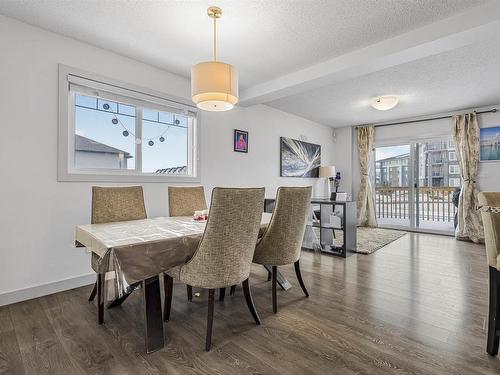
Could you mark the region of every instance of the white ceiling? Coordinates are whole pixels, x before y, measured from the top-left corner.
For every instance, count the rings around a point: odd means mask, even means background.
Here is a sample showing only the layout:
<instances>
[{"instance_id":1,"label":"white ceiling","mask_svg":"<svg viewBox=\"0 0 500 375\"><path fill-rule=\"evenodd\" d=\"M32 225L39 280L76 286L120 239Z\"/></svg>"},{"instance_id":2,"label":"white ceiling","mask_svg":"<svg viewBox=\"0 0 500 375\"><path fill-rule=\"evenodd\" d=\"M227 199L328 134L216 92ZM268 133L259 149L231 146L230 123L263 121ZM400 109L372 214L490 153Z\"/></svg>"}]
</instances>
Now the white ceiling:
<instances>
[{"instance_id":1,"label":"white ceiling","mask_svg":"<svg viewBox=\"0 0 500 375\"><path fill-rule=\"evenodd\" d=\"M188 77L191 65L211 58L211 21L206 15L206 8L210 5L217 5L223 8L224 15L219 24L220 59L237 66L240 72L240 85L242 89L351 51L453 15L486 2L486 0L311 0L293 1L271 0L156 1L82 0L1 0L0 13L55 32L80 40Z\"/></svg>"},{"instance_id":2,"label":"white ceiling","mask_svg":"<svg viewBox=\"0 0 500 375\"><path fill-rule=\"evenodd\" d=\"M500 104L500 36L472 45L418 60L380 71L277 100L266 104L278 109L299 115L317 122L334 127L382 122L424 115L496 104ZM369 98L387 94L399 95L400 99L398 106L388 111L377 111L369 106Z\"/></svg>"},{"instance_id":3,"label":"white ceiling","mask_svg":"<svg viewBox=\"0 0 500 375\"><path fill-rule=\"evenodd\" d=\"M0 0L0 13L63 35L71 37L187 77L192 64L211 58L212 22L206 15L206 9L210 4L222 7L225 14L219 23L219 59L237 66L240 73L240 97L242 105L261 103L334 127L385 121L500 103L500 35L500 0L275 0L151 1L129 0ZM401 95L401 104L391 111L380 112L368 107L370 97L386 94Z\"/></svg>"}]
</instances>

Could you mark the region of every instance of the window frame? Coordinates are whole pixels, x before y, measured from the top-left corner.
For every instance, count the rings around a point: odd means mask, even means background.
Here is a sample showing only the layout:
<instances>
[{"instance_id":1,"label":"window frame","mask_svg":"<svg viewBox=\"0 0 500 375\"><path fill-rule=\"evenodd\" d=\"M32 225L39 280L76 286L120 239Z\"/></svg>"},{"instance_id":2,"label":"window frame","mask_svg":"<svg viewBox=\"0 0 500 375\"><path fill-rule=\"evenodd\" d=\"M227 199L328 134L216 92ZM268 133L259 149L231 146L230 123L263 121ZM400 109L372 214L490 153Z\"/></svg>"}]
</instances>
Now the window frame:
<instances>
[{"instance_id":1,"label":"window frame","mask_svg":"<svg viewBox=\"0 0 500 375\"><path fill-rule=\"evenodd\" d=\"M459 166L458 164L449 164L448 169L448 174L451 175L460 175L460 171ZM453 172L452 170L453 168Z\"/></svg>"},{"instance_id":2,"label":"window frame","mask_svg":"<svg viewBox=\"0 0 500 375\"><path fill-rule=\"evenodd\" d=\"M461 185L461 178L459 177L449 177L448 180L448 185L450 185L450 187L460 187ZM451 186L450 182L451 180L458 181L458 185L452 186Z\"/></svg>"},{"instance_id":3,"label":"window frame","mask_svg":"<svg viewBox=\"0 0 500 375\"><path fill-rule=\"evenodd\" d=\"M188 182L199 183L201 172L201 149L200 145L201 133L201 112L186 99L169 95L108 78L64 65L59 63L59 105L58 138L58 181L93 182L173 182L184 183ZM188 175L175 175L151 173L144 173L139 171L141 154L136 146L136 169L109 169L105 168L79 169L74 167L75 129L74 93L70 89L69 75L74 80L92 81L96 86L103 85L107 87L107 93L102 96L111 101L118 101L135 106L139 105L148 108L167 112L169 108L174 108L179 111L187 110L192 114L189 118L194 122L188 128L188 152L187 159ZM136 122L142 122L142 108L136 108ZM82 84L82 91L78 90L85 96L85 88ZM126 96L127 92L134 95ZM88 93L93 89L88 87ZM108 90L111 86L113 90Z\"/></svg>"}]
</instances>

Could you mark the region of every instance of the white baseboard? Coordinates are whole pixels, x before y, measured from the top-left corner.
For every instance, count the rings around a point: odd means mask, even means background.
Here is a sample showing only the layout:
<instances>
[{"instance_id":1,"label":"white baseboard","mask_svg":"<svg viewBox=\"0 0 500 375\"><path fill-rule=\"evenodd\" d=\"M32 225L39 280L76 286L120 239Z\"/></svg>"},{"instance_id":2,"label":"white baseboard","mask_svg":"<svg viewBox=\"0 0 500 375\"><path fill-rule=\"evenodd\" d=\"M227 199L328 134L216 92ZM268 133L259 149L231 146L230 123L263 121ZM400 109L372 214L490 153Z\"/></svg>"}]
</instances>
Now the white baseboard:
<instances>
[{"instance_id":1,"label":"white baseboard","mask_svg":"<svg viewBox=\"0 0 500 375\"><path fill-rule=\"evenodd\" d=\"M91 273L72 278L61 280L40 285L8 292L0 294L0 306L7 305L55 293L95 283L96 277L95 273Z\"/></svg>"}]
</instances>

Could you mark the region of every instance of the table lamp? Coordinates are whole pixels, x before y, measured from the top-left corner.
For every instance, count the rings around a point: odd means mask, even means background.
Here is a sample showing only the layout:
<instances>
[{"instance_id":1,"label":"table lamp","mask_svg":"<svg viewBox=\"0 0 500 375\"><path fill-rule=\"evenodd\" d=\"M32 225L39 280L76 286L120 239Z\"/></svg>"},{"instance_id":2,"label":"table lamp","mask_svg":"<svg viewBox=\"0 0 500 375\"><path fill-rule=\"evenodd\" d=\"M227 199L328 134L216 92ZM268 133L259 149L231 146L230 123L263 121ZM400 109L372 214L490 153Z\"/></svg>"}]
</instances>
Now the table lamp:
<instances>
[{"instance_id":1,"label":"table lamp","mask_svg":"<svg viewBox=\"0 0 500 375\"><path fill-rule=\"evenodd\" d=\"M331 196L331 183L334 179L336 176L336 171L335 166L320 166L319 171L319 177L322 178L326 178L328 194L328 198L332 197Z\"/></svg>"}]
</instances>

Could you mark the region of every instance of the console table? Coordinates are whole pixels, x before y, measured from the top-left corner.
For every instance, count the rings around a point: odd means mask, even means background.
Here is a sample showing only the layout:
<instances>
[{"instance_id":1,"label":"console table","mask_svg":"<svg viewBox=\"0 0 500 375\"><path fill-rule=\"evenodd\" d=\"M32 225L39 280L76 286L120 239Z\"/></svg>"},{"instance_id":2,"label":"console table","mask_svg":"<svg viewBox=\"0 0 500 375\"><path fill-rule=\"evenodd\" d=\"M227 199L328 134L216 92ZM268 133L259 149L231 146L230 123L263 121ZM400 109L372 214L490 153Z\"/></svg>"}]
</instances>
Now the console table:
<instances>
[{"instance_id":1,"label":"console table","mask_svg":"<svg viewBox=\"0 0 500 375\"><path fill-rule=\"evenodd\" d=\"M325 253L331 254L336 256L347 257L348 252L355 252L356 248L356 202L350 201L335 201L325 198L311 198L311 205L318 205L320 209L320 214L317 222L313 221L307 224L313 227L319 228L320 232L320 243L321 251ZM340 226L335 226L330 223L330 218L336 207L342 207L342 218ZM334 230L342 231L343 237L343 244L337 247L334 243ZM264 212L272 212L275 203L275 199L265 199L264 208Z\"/></svg>"}]
</instances>

